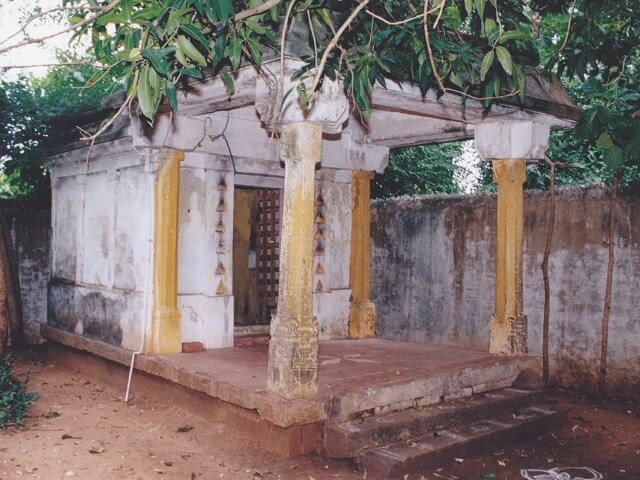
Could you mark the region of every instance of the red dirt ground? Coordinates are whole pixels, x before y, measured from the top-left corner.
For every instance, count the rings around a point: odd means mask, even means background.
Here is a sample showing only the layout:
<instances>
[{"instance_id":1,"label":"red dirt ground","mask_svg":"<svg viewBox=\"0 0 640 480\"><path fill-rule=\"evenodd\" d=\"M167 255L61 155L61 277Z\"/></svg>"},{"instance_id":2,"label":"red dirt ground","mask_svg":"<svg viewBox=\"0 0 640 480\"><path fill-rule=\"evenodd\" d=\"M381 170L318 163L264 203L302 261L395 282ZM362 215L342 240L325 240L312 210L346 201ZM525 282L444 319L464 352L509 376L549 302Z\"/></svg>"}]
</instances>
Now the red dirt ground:
<instances>
[{"instance_id":1,"label":"red dirt ground","mask_svg":"<svg viewBox=\"0 0 640 480\"><path fill-rule=\"evenodd\" d=\"M22 378L30 369L32 376L28 388L40 394L24 428L13 428L0 433L0 479L158 479L203 480L215 479L284 480L375 479L350 462L326 460L316 454L293 459L282 459L265 452L252 449L250 443L225 435L225 426L191 414L184 406L154 404L144 398L134 398L128 403L123 403L124 387L118 390L51 364L23 361L16 365L15 373ZM520 470L524 468L549 469L555 467L591 467L603 474L605 480L626 479L640 480L640 405L631 402L611 401L600 407L591 400L562 391L556 391L548 396L568 410L568 421L554 431L524 443L501 449L488 448L488 453L448 462L439 469L408 476L407 480L443 478L453 480L490 478L515 480L521 479Z\"/></svg>"}]
</instances>

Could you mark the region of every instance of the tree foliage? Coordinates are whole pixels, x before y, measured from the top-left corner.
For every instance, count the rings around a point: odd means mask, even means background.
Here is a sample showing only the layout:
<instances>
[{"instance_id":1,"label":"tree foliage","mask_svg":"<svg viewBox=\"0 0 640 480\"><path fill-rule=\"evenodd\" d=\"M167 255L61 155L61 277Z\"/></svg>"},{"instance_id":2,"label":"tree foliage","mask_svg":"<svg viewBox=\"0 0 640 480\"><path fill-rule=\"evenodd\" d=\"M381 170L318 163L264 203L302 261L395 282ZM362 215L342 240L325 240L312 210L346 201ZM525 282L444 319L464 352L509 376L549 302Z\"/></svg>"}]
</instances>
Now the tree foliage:
<instances>
[{"instance_id":1,"label":"tree foliage","mask_svg":"<svg viewBox=\"0 0 640 480\"><path fill-rule=\"evenodd\" d=\"M28 412L31 405L36 401L38 397L37 393L25 391L26 381L22 382L15 377L12 372L13 361L8 356L0 357L0 430L4 429L8 427L22 424Z\"/></svg>"},{"instance_id":2,"label":"tree foliage","mask_svg":"<svg viewBox=\"0 0 640 480\"><path fill-rule=\"evenodd\" d=\"M603 169L596 163L603 162L609 170L632 179L640 163L640 115L639 70L640 0L424 0L418 3L401 0L362 0L356 3L339 0L60 0L77 38L90 38L90 55L105 67L85 77L91 85L104 75L120 78L128 95L124 107L131 105L151 123L159 107L178 109L180 87L209 75L220 76L231 96L235 91L234 74L245 65L260 66L267 59L276 58L292 24L307 24L310 35L293 39L300 44L295 48L305 65L294 74L299 86L290 93L297 96L304 107L309 107L324 77L340 79L348 96L366 123L374 84L384 85L388 78L417 83L424 94L429 88L481 99L486 108L505 94L523 99L525 92L524 67L536 67L562 77L569 85L578 85L573 93L585 112L576 130L581 141L559 133L553 138L564 156L583 150L585 157L574 162L585 168L564 169L568 178L589 179ZM38 132L39 118L27 91L4 85L4 98L19 96L27 114L21 118L33 124L31 131ZM531 166L532 184L544 183L544 167ZM11 155L28 145L19 139L22 131L19 126ZM11 119L12 125L20 125L20 119ZM595 150L581 147L592 144Z\"/></svg>"},{"instance_id":3,"label":"tree foliage","mask_svg":"<svg viewBox=\"0 0 640 480\"><path fill-rule=\"evenodd\" d=\"M308 41L314 44L310 54L301 56L307 65L297 73L300 83L297 92L303 105L309 101L321 83L321 76L342 78L347 93L366 121L370 113L370 98L375 82L385 85L385 78L415 81L425 93L428 87L471 93L482 98L487 106L506 89L513 94L524 96L524 65L537 65L537 52L529 30L529 21L520 2L491 0L438 0L415 4L401 0L365 0L358 2L331 0L267 1L255 0L124 0L76 2L65 0L66 5L78 5L70 19L79 25L78 35L87 34L91 38L93 55L108 68L123 65L129 99L137 99L138 111L151 122L163 100L175 110L177 106L177 86L191 78L201 78L208 74L221 75L231 95L234 89L233 73L246 63L259 65L267 51L279 51L279 33L290 25L290 16L308 23L313 32ZM349 24L339 36L335 34L345 22Z\"/></svg>"},{"instance_id":4,"label":"tree foliage","mask_svg":"<svg viewBox=\"0 0 640 480\"><path fill-rule=\"evenodd\" d=\"M540 33L542 50L546 59L544 66L548 70L554 71L568 82L574 81L581 83L581 90L573 94L584 111L576 130L577 136L595 146L609 171L633 176L640 164L640 41L640 0L606 1L583 0L571 3L557 0L553 2L532 2L548 12L542 19ZM558 38L558 27L568 33L562 38Z\"/></svg>"},{"instance_id":5,"label":"tree foliage","mask_svg":"<svg viewBox=\"0 0 640 480\"><path fill-rule=\"evenodd\" d=\"M418 195L442 193L447 194L454 194L463 192L455 179L455 173L458 168L452 160L461 153L460 142L393 149L390 153L388 166L384 173L376 175L372 183L372 197L381 198L405 195Z\"/></svg>"},{"instance_id":6,"label":"tree foliage","mask_svg":"<svg viewBox=\"0 0 640 480\"><path fill-rule=\"evenodd\" d=\"M0 80L0 115L3 120L0 124L0 159L2 163L2 173L0 177L0 198L16 198L35 197L45 199L49 198L47 173L42 161L45 147L56 138L52 136L55 127L64 117L97 108L105 96L119 88L112 75L103 75L91 89L85 87L89 78L96 78L96 69L86 66L79 67L60 67L51 69L44 78L20 77L14 80Z\"/></svg>"}]
</instances>

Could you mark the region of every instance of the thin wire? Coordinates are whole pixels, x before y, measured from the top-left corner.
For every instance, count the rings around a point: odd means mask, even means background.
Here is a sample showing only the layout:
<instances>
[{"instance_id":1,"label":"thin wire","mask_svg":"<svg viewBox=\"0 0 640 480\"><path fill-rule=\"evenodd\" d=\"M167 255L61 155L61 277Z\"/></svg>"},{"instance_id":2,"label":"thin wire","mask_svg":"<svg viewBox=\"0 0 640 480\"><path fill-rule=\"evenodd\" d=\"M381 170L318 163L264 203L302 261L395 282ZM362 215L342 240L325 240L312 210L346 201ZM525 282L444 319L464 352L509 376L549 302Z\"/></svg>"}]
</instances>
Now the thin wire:
<instances>
[{"instance_id":1,"label":"thin wire","mask_svg":"<svg viewBox=\"0 0 640 480\"><path fill-rule=\"evenodd\" d=\"M226 122L222 130L218 135L214 136L210 136L210 141L214 142L220 138L224 140L228 150L232 164L234 174L238 173L237 172L235 161L231 148L225 133L229 124L230 118L230 110L227 110L227 115ZM211 122L211 118L207 117L205 120L205 132L206 130L207 122Z\"/></svg>"}]
</instances>

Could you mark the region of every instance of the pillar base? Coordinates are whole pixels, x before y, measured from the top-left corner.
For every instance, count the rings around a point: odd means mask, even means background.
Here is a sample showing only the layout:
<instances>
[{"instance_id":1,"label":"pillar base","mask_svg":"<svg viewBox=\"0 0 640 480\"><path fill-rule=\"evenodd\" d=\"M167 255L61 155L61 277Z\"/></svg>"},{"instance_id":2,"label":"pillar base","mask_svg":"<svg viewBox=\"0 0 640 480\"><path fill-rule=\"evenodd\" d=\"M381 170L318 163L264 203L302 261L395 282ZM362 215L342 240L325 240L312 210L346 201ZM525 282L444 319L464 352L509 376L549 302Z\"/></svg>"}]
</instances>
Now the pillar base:
<instances>
[{"instance_id":1,"label":"pillar base","mask_svg":"<svg viewBox=\"0 0 640 480\"><path fill-rule=\"evenodd\" d=\"M526 315L519 315L515 317L506 317L498 318L492 314L491 321L490 348L489 349L490 353L499 354L504 354L512 356L525 355L528 353L527 342L527 336L528 320Z\"/></svg>"},{"instance_id":2,"label":"pillar base","mask_svg":"<svg viewBox=\"0 0 640 480\"><path fill-rule=\"evenodd\" d=\"M269 355L268 378L267 386L269 391L288 399L292 399L316 394L318 390L317 366L318 362L318 325L315 317L277 314L273 318L271 324L271 339L269 347Z\"/></svg>"},{"instance_id":3,"label":"pillar base","mask_svg":"<svg viewBox=\"0 0 640 480\"><path fill-rule=\"evenodd\" d=\"M182 349L181 320L181 314L179 309L157 309L153 311L152 324L151 340L148 353L157 354L161 354L180 353Z\"/></svg>"},{"instance_id":4,"label":"pillar base","mask_svg":"<svg viewBox=\"0 0 640 480\"><path fill-rule=\"evenodd\" d=\"M376 309L375 304L368 302L364 302L360 303L351 303L349 315L349 333L351 338L361 338L374 337L375 335L376 317Z\"/></svg>"}]
</instances>

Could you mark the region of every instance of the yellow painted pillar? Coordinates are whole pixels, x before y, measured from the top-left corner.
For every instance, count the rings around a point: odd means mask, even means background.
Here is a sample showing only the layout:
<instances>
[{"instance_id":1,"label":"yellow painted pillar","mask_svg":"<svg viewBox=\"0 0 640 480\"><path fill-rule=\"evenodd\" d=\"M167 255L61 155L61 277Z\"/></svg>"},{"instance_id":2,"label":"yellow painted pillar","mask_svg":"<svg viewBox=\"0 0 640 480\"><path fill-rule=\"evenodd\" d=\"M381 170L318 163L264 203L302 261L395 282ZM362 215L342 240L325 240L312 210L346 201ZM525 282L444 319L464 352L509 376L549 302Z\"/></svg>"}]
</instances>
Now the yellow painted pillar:
<instances>
[{"instance_id":1,"label":"yellow painted pillar","mask_svg":"<svg viewBox=\"0 0 640 480\"><path fill-rule=\"evenodd\" d=\"M548 146L550 128L548 124L526 120L503 120L475 125L474 139L476 147L481 157L486 161L492 161L494 180L498 187L497 223L496 234L496 264L495 311L491 319L491 326L489 348L490 352L512 355L527 354L527 318L523 312L523 283L522 260L523 228L523 185L526 178L526 162L543 160Z\"/></svg>"},{"instance_id":2,"label":"yellow painted pillar","mask_svg":"<svg viewBox=\"0 0 640 480\"><path fill-rule=\"evenodd\" d=\"M496 257L495 312L491 320L490 352L517 355L527 353L527 318L523 312L522 244L523 240L523 185L526 178L526 160L508 159L506 160L493 160L493 180L498 186Z\"/></svg>"},{"instance_id":3,"label":"yellow painted pillar","mask_svg":"<svg viewBox=\"0 0 640 480\"><path fill-rule=\"evenodd\" d=\"M271 339L269 349L268 378L268 390L286 398L295 398L318 393L318 326L313 314L313 246L315 167L321 161L322 136L322 126L301 122L284 125L281 140L281 156L285 166L285 176L280 254L279 290L277 312L271 322Z\"/></svg>"},{"instance_id":4,"label":"yellow painted pillar","mask_svg":"<svg viewBox=\"0 0 640 480\"><path fill-rule=\"evenodd\" d=\"M153 274L153 304L151 330L147 351L156 354L180 353L182 344L181 331L181 316L177 305L178 283L178 222L180 167L180 163L184 158L184 153L176 150L166 149L159 154L155 190L155 214Z\"/></svg>"},{"instance_id":5,"label":"yellow painted pillar","mask_svg":"<svg viewBox=\"0 0 640 480\"><path fill-rule=\"evenodd\" d=\"M352 216L351 239L350 274L350 284L352 292L352 301L350 305L349 320L349 334L351 338L375 337L376 308L374 304L369 301L370 281L370 221L371 217L370 204L370 183L374 175L373 172L363 171L353 171L352 182Z\"/></svg>"}]
</instances>

